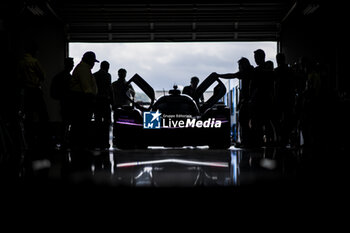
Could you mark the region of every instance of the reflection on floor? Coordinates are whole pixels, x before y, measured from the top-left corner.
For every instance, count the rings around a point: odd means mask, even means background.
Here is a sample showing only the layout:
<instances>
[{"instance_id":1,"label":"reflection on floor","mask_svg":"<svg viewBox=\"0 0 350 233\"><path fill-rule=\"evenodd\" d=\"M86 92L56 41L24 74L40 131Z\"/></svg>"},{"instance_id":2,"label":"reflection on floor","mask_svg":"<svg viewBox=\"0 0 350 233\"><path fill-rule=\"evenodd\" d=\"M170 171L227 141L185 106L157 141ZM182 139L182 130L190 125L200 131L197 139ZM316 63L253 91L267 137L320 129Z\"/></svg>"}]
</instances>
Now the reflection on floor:
<instances>
[{"instance_id":1,"label":"reflection on floor","mask_svg":"<svg viewBox=\"0 0 350 233\"><path fill-rule=\"evenodd\" d=\"M113 149L101 151L97 150L70 151L57 151L49 158L32 161L31 173L26 172L30 180L41 181L73 185L78 184L86 184L98 186L117 187L241 187L253 185L289 182L296 181L301 169L301 150L276 148L238 149L232 147L227 150L211 150L205 147L167 148L156 147L145 150L123 150Z\"/></svg>"},{"instance_id":2,"label":"reflection on floor","mask_svg":"<svg viewBox=\"0 0 350 233\"><path fill-rule=\"evenodd\" d=\"M123 205L125 210L129 210L131 205L135 208L155 209L155 204L161 208L176 208L187 205L205 209L220 206L227 208L228 202L236 209L238 204L243 209L247 209L247 205L268 208L272 205L283 208L298 206L311 203L315 206L319 206L318 199L327 200L340 200L339 193L344 195L346 187L343 173L348 170L340 168L346 166L345 163L338 163L349 154L340 150L335 153L320 147L315 149L303 148L291 148L269 147L244 149L232 147L227 150L212 150L206 147L163 148L158 147L153 147L146 150L121 150L112 148L108 150L55 150L46 155L26 154L24 165L20 172L20 177L13 179L2 177L2 181L8 180L1 188L7 196L3 200L14 199L25 205L30 204L32 209L41 204L45 206L49 203L57 208L62 208L59 202L64 202L63 207L80 204L81 210L92 204L98 207L105 206L112 210L111 203L118 210ZM337 194L337 198L329 199L329 193Z\"/></svg>"}]
</instances>

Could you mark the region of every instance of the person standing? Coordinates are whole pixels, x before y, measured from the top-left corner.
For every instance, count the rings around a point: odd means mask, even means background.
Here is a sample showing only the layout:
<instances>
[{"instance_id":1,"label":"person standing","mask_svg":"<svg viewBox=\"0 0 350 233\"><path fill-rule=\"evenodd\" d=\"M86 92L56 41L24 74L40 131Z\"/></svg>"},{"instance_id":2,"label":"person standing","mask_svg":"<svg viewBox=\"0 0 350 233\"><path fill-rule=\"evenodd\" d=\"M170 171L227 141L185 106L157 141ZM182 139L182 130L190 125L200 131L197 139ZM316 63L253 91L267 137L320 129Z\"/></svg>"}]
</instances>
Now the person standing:
<instances>
[{"instance_id":1,"label":"person standing","mask_svg":"<svg viewBox=\"0 0 350 233\"><path fill-rule=\"evenodd\" d=\"M111 106L112 102L111 77L110 73L108 73L110 65L107 61L102 61L100 66L100 70L94 73L93 76L95 77L98 91L96 98L95 113L95 122L97 123L99 134L98 132L99 137L98 142L98 147L103 148L110 148L109 141L109 135L111 120Z\"/></svg>"},{"instance_id":2,"label":"person standing","mask_svg":"<svg viewBox=\"0 0 350 233\"><path fill-rule=\"evenodd\" d=\"M276 126L279 130L279 141L283 147L284 146L287 145L293 129L295 124L294 109L296 93L295 94L296 84L295 86L296 79L292 70L286 63L285 56L283 53L278 53L276 56L277 66L274 70L275 76L275 83L274 87L275 91L274 102L274 106L276 115L274 118L276 122Z\"/></svg>"},{"instance_id":3,"label":"person standing","mask_svg":"<svg viewBox=\"0 0 350 233\"><path fill-rule=\"evenodd\" d=\"M199 83L199 78L195 76L191 78L191 81L189 86L185 86L183 89L182 94L184 94L188 95L193 98L195 97L195 93L198 85ZM199 101L204 102L204 98L203 95L198 99L200 100L196 99L195 100L198 105Z\"/></svg>"},{"instance_id":4,"label":"person standing","mask_svg":"<svg viewBox=\"0 0 350 233\"><path fill-rule=\"evenodd\" d=\"M67 146L68 140L67 135L68 137L68 130L71 120L70 113L71 111L69 107L68 100L70 93L69 87L72 77L71 72L74 67L74 61L72 57L68 57L64 59L64 69L55 76L52 81L50 90L50 94L52 98L60 102L60 111L62 119L62 124L60 132L59 139L61 146Z\"/></svg>"},{"instance_id":5,"label":"person standing","mask_svg":"<svg viewBox=\"0 0 350 233\"><path fill-rule=\"evenodd\" d=\"M89 140L88 136L89 130L89 124L92 118L94 106L95 98L97 94L97 88L96 81L91 71L94 66L95 62L100 62L96 58L95 52L89 51L83 54L81 62L77 65L73 71L72 78L70 84L70 90L71 94L70 103L72 107L71 110L72 121L71 130L71 141L74 146L83 147L87 147Z\"/></svg>"},{"instance_id":6,"label":"person standing","mask_svg":"<svg viewBox=\"0 0 350 233\"><path fill-rule=\"evenodd\" d=\"M36 43L31 41L26 44L24 54L21 60L19 61L18 74L20 94L20 110L24 115L24 126L26 142L30 151L42 149L49 144L45 141L48 139L47 132L48 114L46 104L43 95L42 87L45 79L45 73L39 61L36 57L38 51L38 47ZM35 152L34 154L39 154Z\"/></svg>"},{"instance_id":7,"label":"person standing","mask_svg":"<svg viewBox=\"0 0 350 233\"><path fill-rule=\"evenodd\" d=\"M272 124L272 113L273 109L272 105L273 101L274 76L273 69L273 65L272 61L265 61L265 52L261 49L257 49L259 50L254 51L254 59L257 66L253 69L253 78L250 84L251 95L252 111L252 117L251 122L252 128L256 137L254 141L257 146L259 146L268 143L273 143L275 139L275 133L274 128Z\"/></svg>"},{"instance_id":8,"label":"person standing","mask_svg":"<svg viewBox=\"0 0 350 233\"><path fill-rule=\"evenodd\" d=\"M114 116L114 122L118 122L118 117L116 113L118 108L121 108L126 106L130 106L132 105L132 101L130 100L133 100L135 96L135 91L132 86L131 84L127 83L126 78L127 71L123 68L122 68L118 70L118 79L112 83L112 90L113 102L112 106L114 113L113 118ZM113 144L116 145L118 140L117 137L116 139L117 131L116 127L113 127Z\"/></svg>"},{"instance_id":9,"label":"person standing","mask_svg":"<svg viewBox=\"0 0 350 233\"><path fill-rule=\"evenodd\" d=\"M243 147L248 147L252 144L251 141L252 135L251 130L249 125L249 121L251 116L250 97L250 83L253 78L253 73L254 67L250 63L249 59L243 57L238 61L239 71L235 73L217 74L219 78L228 79L232 79L236 78L240 80L240 95L239 102L237 107L238 113L238 119L240 130L240 144L236 143L236 146Z\"/></svg>"},{"instance_id":10,"label":"person standing","mask_svg":"<svg viewBox=\"0 0 350 233\"><path fill-rule=\"evenodd\" d=\"M126 105L130 106L132 102L128 99L133 99L135 95L135 92L131 84L128 84L125 78L126 78L127 71L123 68L122 68L118 70L118 80L112 83L113 99L113 110Z\"/></svg>"}]
</instances>

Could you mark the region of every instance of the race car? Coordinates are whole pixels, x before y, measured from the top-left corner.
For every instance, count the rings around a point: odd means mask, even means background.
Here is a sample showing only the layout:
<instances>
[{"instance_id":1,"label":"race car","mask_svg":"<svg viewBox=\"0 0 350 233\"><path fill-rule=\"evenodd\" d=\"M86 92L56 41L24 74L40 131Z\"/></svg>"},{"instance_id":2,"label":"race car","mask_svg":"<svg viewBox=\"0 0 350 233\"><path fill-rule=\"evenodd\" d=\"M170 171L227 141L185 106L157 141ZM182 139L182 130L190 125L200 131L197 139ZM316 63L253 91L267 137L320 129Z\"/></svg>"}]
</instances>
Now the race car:
<instances>
[{"instance_id":1,"label":"race car","mask_svg":"<svg viewBox=\"0 0 350 233\"><path fill-rule=\"evenodd\" d=\"M213 74L209 75L197 88L193 98L180 92L176 86L165 95L156 100L154 90L140 75L135 74L127 83L138 86L150 100L146 107L128 97L127 98L132 102L132 106L123 106L114 110L113 135L113 142L114 146L120 149L126 149L147 148L151 146L176 147L191 146L207 146L214 149L225 149L231 146L231 135L230 110L226 105L219 101L226 94L226 89L223 83ZM213 85L216 85L213 90L213 95L203 103L199 103L199 97Z\"/></svg>"}]
</instances>

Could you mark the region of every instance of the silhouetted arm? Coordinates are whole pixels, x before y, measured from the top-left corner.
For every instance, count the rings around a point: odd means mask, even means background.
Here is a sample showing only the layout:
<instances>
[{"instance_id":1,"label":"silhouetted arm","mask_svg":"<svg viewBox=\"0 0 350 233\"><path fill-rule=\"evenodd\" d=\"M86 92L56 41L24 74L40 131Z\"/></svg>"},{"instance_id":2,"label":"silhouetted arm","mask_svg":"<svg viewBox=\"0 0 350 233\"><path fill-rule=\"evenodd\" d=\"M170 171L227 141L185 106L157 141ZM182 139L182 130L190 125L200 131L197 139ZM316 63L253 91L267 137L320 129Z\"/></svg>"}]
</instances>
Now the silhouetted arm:
<instances>
[{"instance_id":1,"label":"silhouetted arm","mask_svg":"<svg viewBox=\"0 0 350 233\"><path fill-rule=\"evenodd\" d=\"M238 71L240 72L233 73L221 74L217 74L219 78L228 79L234 79L236 78L241 80L246 79L251 79L252 77L250 73L250 72L246 71L248 72L242 71Z\"/></svg>"},{"instance_id":2,"label":"silhouetted arm","mask_svg":"<svg viewBox=\"0 0 350 233\"><path fill-rule=\"evenodd\" d=\"M218 77L221 78L226 79L230 79L239 78L240 75L238 74L241 72L236 72L238 73L232 73L222 74L218 74Z\"/></svg>"}]
</instances>

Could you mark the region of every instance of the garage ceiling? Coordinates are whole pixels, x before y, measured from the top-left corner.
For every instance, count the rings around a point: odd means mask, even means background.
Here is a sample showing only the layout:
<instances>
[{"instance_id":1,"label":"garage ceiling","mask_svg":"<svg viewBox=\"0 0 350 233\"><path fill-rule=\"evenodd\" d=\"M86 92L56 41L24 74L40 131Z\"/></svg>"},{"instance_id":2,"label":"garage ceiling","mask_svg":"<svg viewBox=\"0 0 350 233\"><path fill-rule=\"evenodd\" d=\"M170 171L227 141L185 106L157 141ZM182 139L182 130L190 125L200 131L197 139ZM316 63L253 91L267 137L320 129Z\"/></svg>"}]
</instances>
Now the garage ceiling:
<instances>
[{"instance_id":1,"label":"garage ceiling","mask_svg":"<svg viewBox=\"0 0 350 233\"><path fill-rule=\"evenodd\" d=\"M270 0L256 1L249 0L243 1L208 1L201 3L194 1L172 3L140 3L102 0L90 1L65 0L61 1L40 1L45 3L43 8L49 8L50 12L66 25L67 38L71 42L133 42L168 41L172 42L183 41L278 41L281 23L295 5L295 0L277 1Z\"/></svg>"}]
</instances>

